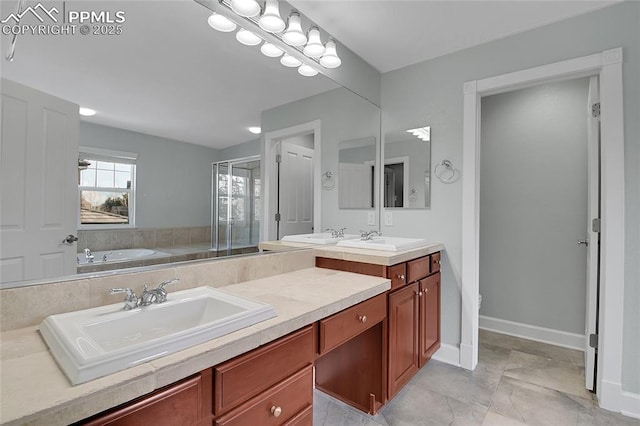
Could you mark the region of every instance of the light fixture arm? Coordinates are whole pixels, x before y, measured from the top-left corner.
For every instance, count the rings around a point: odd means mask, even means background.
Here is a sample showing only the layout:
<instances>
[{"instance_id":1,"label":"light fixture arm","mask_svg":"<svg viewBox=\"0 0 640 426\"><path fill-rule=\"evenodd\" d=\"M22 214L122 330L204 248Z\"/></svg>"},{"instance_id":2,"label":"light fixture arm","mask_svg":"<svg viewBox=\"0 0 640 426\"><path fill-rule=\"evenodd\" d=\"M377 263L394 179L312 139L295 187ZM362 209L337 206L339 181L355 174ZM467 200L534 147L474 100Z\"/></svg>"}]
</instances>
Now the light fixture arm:
<instances>
[{"instance_id":1,"label":"light fixture arm","mask_svg":"<svg viewBox=\"0 0 640 426\"><path fill-rule=\"evenodd\" d=\"M224 16L241 27L251 31L265 41L275 45L286 53L302 62L304 64L310 65L324 75L324 67L320 64L319 59L310 58L303 53L301 49L287 44L277 35L264 30L258 24L258 17L254 18L250 18L239 16L231 10L230 2L226 0L193 0L210 10ZM282 16L285 16L282 10L281 12Z\"/></svg>"}]
</instances>

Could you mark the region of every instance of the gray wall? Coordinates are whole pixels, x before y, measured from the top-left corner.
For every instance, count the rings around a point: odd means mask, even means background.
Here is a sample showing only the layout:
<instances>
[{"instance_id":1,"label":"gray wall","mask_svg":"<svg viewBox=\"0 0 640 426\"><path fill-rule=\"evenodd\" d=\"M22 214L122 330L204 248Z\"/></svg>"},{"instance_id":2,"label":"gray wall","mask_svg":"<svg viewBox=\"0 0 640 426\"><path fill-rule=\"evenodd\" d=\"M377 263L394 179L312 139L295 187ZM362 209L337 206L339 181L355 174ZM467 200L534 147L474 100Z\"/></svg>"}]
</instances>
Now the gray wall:
<instances>
[{"instance_id":1,"label":"gray wall","mask_svg":"<svg viewBox=\"0 0 640 426\"><path fill-rule=\"evenodd\" d=\"M384 74L382 80L383 130L407 128L415 123L428 122L432 129L432 165L447 158L460 169L462 156L463 82L474 80L594 53L621 46L624 50L625 166L625 299L623 333L623 387L626 391L640 393L640 271L640 78L640 2L624 2L607 8L499 40ZM446 185L434 180L432 187L432 206L430 210L394 211L394 227L383 227L382 231L390 235L422 237L434 241L443 241L447 248L443 264L442 319L442 338L444 343L458 345L460 341L461 196L461 181Z\"/></svg>"},{"instance_id":2,"label":"gray wall","mask_svg":"<svg viewBox=\"0 0 640 426\"><path fill-rule=\"evenodd\" d=\"M339 176L337 176L339 143L342 141L370 137L379 138L380 121L379 108L345 89L340 88L263 112L261 123L263 132L273 131L312 121L317 119L321 119L321 144L322 172L333 171L335 178L335 187L331 190L316 189L322 191L322 229L331 228L347 227L347 233L354 233L366 227L366 212L362 210L338 210L338 200Z\"/></svg>"},{"instance_id":3,"label":"gray wall","mask_svg":"<svg viewBox=\"0 0 640 426\"><path fill-rule=\"evenodd\" d=\"M211 226L211 163L217 161L217 153L215 149L111 127L81 122L79 141L80 146L84 146L138 153L136 176L136 228Z\"/></svg>"},{"instance_id":4,"label":"gray wall","mask_svg":"<svg viewBox=\"0 0 640 426\"><path fill-rule=\"evenodd\" d=\"M260 139L257 139L250 141L218 150L217 159L216 161L230 160L247 157L258 155L260 155Z\"/></svg>"},{"instance_id":5,"label":"gray wall","mask_svg":"<svg viewBox=\"0 0 640 426\"><path fill-rule=\"evenodd\" d=\"M587 236L587 101L589 78L544 85L482 98L480 196L480 292L483 297L480 315L584 335L585 316L586 248L575 243Z\"/></svg>"}]
</instances>

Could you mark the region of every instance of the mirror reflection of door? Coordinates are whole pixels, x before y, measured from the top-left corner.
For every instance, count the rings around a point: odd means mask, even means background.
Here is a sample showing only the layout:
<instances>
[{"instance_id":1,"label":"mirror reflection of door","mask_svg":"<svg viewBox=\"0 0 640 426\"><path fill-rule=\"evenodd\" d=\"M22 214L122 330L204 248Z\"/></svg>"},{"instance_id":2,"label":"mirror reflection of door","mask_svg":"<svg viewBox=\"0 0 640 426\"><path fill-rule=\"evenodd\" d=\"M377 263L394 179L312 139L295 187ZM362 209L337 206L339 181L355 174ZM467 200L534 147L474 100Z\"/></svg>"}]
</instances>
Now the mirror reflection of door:
<instances>
[{"instance_id":1,"label":"mirror reflection of door","mask_svg":"<svg viewBox=\"0 0 640 426\"><path fill-rule=\"evenodd\" d=\"M384 207L404 207L404 163L395 163L393 164L385 164L384 174L385 180L385 198Z\"/></svg>"},{"instance_id":2,"label":"mirror reflection of door","mask_svg":"<svg viewBox=\"0 0 640 426\"><path fill-rule=\"evenodd\" d=\"M278 180L277 235L278 239L284 236L313 233L313 202L314 198L313 177L313 158L314 154L313 133L281 140L279 148L280 158L278 166Z\"/></svg>"}]
</instances>

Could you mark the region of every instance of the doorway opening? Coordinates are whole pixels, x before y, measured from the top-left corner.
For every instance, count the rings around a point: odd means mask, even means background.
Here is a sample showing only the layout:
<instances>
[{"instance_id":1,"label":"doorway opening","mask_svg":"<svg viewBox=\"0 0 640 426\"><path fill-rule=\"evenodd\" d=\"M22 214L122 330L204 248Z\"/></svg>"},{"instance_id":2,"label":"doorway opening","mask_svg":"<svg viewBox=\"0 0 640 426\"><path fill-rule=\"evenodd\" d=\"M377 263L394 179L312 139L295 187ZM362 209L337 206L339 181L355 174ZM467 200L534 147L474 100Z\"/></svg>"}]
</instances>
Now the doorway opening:
<instances>
[{"instance_id":1,"label":"doorway opening","mask_svg":"<svg viewBox=\"0 0 640 426\"><path fill-rule=\"evenodd\" d=\"M590 76L598 76L600 87L600 101L602 113L600 121L601 147L601 169L600 273L598 325L599 339L596 384L598 401L601 407L619 413L624 396L622 389L622 334L624 295L624 246L625 242L624 225L624 118L622 71L623 56L621 48L615 48L590 55L478 80L465 82L463 86L464 100L462 196L461 292L462 296L461 323L460 366L472 370L476 367L478 358L479 289L479 225L480 119L480 97L538 84L544 81L557 81Z\"/></svg>"},{"instance_id":2,"label":"doorway opening","mask_svg":"<svg viewBox=\"0 0 640 426\"><path fill-rule=\"evenodd\" d=\"M262 217L261 241L277 240L286 235L310 233L321 229L321 162L321 120L314 121L265 133L263 172L263 191L264 207Z\"/></svg>"},{"instance_id":3,"label":"doorway opening","mask_svg":"<svg viewBox=\"0 0 640 426\"><path fill-rule=\"evenodd\" d=\"M597 300L586 296L597 294L599 233L588 226L599 219L599 166L598 115L591 113L597 103L598 78L594 76L539 84L524 88L481 97L481 130L479 256L479 289L484 301L480 309L479 328L580 351L584 356L555 361L547 366L544 359L537 360L542 369L580 367L585 374L566 375L575 388L594 389L595 349L587 344L584 337L596 333Z\"/></svg>"}]
</instances>

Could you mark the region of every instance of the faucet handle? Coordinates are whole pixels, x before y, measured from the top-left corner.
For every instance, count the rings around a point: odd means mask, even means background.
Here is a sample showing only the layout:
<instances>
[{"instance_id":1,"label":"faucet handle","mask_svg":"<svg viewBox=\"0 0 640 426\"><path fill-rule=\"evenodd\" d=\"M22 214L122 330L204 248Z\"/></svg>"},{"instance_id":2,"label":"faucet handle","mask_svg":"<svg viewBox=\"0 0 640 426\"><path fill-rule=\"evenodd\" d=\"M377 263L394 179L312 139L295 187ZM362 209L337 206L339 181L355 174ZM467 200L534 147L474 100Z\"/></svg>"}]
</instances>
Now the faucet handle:
<instances>
[{"instance_id":1,"label":"faucet handle","mask_svg":"<svg viewBox=\"0 0 640 426\"><path fill-rule=\"evenodd\" d=\"M137 296L134 291L130 288L113 288L109 290L109 294L113 295L114 294L126 293L124 310L129 310L137 307L139 300Z\"/></svg>"},{"instance_id":2,"label":"faucet handle","mask_svg":"<svg viewBox=\"0 0 640 426\"><path fill-rule=\"evenodd\" d=\"M157 288L159 290L164 290L167 285L174 283L177 283L181 280L178 278L174 278L160 283Z\"/></svg>"}]
</instances>

